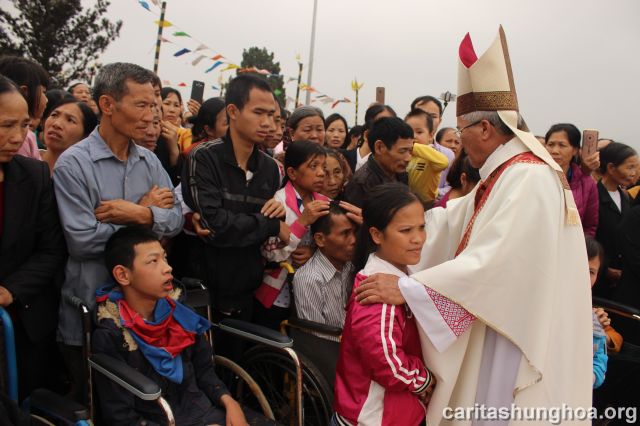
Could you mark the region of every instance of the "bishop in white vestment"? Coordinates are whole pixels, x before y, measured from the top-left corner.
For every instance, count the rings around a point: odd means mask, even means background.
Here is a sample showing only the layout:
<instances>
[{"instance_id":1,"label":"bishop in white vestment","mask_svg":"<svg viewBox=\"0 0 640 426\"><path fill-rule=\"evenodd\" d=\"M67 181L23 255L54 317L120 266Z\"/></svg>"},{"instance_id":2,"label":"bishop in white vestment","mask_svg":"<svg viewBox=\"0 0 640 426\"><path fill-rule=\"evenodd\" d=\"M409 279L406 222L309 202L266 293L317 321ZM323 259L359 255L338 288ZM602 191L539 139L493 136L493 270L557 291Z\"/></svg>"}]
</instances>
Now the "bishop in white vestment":
<instances>
[{"instance_id":1,"label":"bishop in white vestment","mask_svg":"<svg viewBox=\"0 0 640 426\"><path fill-rule=\"evenodd\" d=\"M548 424L562 419L562 424L590 424L589 418L577 419L591 408L592 368L591 299L584 237L570 189L560 169L532 134L518 128L519 113L505 36L501 27L498 38L481 58L476 58L468 34L460 48L460 65L457 110L459 134L472 165L479 168L482 180L469 195L448 202L446 209L438 208L426 212L427 238L422 259L412 276L400 279L396 287L413 312L420 326L422 348L426 366L437 376L438 383L427 410L427 424ZM398 281L373 276L371 285L363 284L355 291L363 303L390 301L380 289ZM464 418L452 416L468 407L478 409L465 412Z\"/></svg>"}]
</instances>

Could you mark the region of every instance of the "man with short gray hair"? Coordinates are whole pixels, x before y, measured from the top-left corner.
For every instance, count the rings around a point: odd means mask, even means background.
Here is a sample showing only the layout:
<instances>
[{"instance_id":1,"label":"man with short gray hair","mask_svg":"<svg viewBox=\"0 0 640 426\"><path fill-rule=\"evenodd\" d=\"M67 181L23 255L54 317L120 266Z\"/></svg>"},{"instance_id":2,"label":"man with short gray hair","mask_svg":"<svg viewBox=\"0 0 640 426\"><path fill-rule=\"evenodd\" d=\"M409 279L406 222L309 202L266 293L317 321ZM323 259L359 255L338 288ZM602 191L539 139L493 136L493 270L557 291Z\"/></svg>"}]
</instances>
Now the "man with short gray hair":
<instances>
[{"instance_id":1,"label":"man with short gray hair","mask_svg":"<svg viewBox=\"0 0 640 426\"><path fill-rule=\"evenodd\" d=\"M93 309L95 305L95 291L109 280L109 273L104 265L103 256L105 243L113 233L121 227L134 224L149 227L160 237L176 235L181 229L183 221L180 206L175 199L171 182L157 157L150 151L135 144L133 140L143 137L146 128L153 119L155 100L152 84L153 73L139 66L128 63L112 63L103 67L96 78L93 94L101 113L101 124L86 138L65 151L60 157L54 168L54 184L60 216L69 252L65 280L62 290L63 295L76 296ZM64 355L73 372L74 359L81 354L79 347L82 343L82 332L79 312L62 297L57 339L64 344Z\"/></svg>"}]
</instances>

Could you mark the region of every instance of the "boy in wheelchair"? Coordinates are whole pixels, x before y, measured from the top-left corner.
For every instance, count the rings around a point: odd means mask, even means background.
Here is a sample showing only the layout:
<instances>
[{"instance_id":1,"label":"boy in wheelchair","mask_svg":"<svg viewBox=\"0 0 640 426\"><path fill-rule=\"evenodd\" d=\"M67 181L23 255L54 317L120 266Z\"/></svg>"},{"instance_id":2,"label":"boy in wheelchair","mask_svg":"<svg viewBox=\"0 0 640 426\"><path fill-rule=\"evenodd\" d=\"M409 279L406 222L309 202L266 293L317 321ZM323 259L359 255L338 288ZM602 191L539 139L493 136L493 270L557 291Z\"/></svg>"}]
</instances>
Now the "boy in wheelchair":
<instances>
[{"instance_id":1,"label":"boy in wheelchair","mask_svg":"<svg viewBox=\"0 0 640 426\"><path fill-rule=\"evenodd\" d=\"M156 382L161 387L163 395L170 405L178 425L209 425L216 424L247 425L246 419L240 406L230 395L226 387L215 374L211 345L204 339L204 333L212 326L209 322L178 301L180 289L173 289L172 269L167 262L165 252L155 234L149 228L129 227L116 231L106 244L105 260L115 282L112 286L100 289L97 294L98 312L98 326L92 336L93 353L101 353L122 360ZM104 422L109 425L164 424L166 420L159 406L153 402L140 400L125 392L117 385L100 374L96 374L95 385Z\"/></svg>"}]
</instances>

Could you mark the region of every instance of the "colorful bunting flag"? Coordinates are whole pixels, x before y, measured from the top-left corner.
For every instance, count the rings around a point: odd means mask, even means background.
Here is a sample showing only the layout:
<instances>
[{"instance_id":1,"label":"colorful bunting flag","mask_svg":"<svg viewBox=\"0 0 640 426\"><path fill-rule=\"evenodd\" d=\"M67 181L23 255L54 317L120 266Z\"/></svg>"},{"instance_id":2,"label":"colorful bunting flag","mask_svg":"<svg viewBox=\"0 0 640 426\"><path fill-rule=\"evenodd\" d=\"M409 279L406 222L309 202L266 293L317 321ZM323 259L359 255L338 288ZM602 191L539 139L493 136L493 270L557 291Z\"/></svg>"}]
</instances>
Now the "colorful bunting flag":
<instances>
[{"instance_id":1,"label":"colorful bunting flag","mask_svg":"<svg viewBox=\"0 0 640 426\"><path fill-rule=\"evenodd\" d=\"M184 48L174 53L174 57L178 57L185 54L190 52L190 50L186 48Z\"/></svg>"},{"instance_id":2,"label":"colorful bunting flag","mask_svg":"<svg viewBox=\"0 0 640 426\"><path fill-rule=\"evenodd\" d=\"M178 87L187 87L187 84L183 82L180 82L178 85Z\"/></svg>"},{"instance_id":3,"label":"colorful bunting flag","mask_svg":"<svg viewBox=\"0 0 640 426\"><path fill-rule=\"evenodd\" d=\"M199 55L196 59L192 61L192 65L195 66L199 64L202 60L206 58L206 56L204 55Z\"/></svg>"},{"instance_id":4,"label":"colorful bunting flag","mask_svg":"<svg viewBox=\"0 0 640 426\"><path fill-rule=\"evenodd\" d=\"M186 32L182 31L177 31L173 33L173 36L180 37L190 37Z\"/></svg>"},{"instance_id":5,"label":"colorful bunting flag","mask_svg":"<svg viewBox=\"0 0 640 426\"><path fill-rule=\"evenodd\" d=\"M227 64L229 65L220 71L222 72L234 69L239 69L240 67L238 65L234 64Z\"/></svg>"},{"instance_id":6,"label":"colorful bunting flag","mask_svg":"<svg viewBox=\"0 0 640 426\"><path fill-rule=\"evenodd\" d=\"M159 4L158 0L151 0L154 5L158 6Z\"/></svg>"},{"instance_id":7,"label":"colorful bunting flag","mask_svg":"<svg viewBox=\"0 0 640 426\"><path fill-rule=\"evenodd\" d=\"M168 43L172 43L171 41L163 37L161 37L161 42Z\"/></svg>"},{"instance_id":8,"label":"colorful bunting flag","mask_svg":"<svg viewBox=\"0 0 640 426\"><path fill-rule=\"evenodd\" d=\"M160 26L160 25L164 28L171 27L173 24L170 22L166 20L163 20L162 23L158 20L157 20L155 21L154 21L156 25Z\"/></svg>"},{"instance_id":9,"label":"colorful bunting flag","mask_svg":"<svg viewBox=\"0 0 640 426\"><path fill-rule=\"evenodd\" d=\"M211 85L211 88L214 90L220 90L220 88L214 85Z\"/></svg>"},{"instance_id":10,"label":"colorful bunting flag","mask_svg":"<svg viewBox=\"0 0 640 426\"><path fill-rule=\"evenodd\" d=\"M221 54L218 54L214 56L210 59L214 60L218 60L224 58Z\"/></svg>"},{"instance_id":11,"label":"colorful bunting flag","mask_svg":"<svg viewBox=\"0 0 640 426\"><path fill-rule=\"evenodd\" d=\"M219 61L217 61L209 68L204 72L207 73L208 73L212 71L219 66L223 64L223 62Z\"/></svg>"},{"instance_id":12,"label":"colorful bunting flag","mask_svg":"<svg viewBox=\"0 0 640 426\"><path fill-rule=\"evenodd\" d=\"M196 52L199 51L208 49L208 46L204 45L205 44L200 44L195 50Z\"/></svg>"},{"instance_id":13,"label":"colorful bunting flag","mask_svg":"<svg viewBox=\"0 0 640 426\"><path fill-rule=\"evenodd\" d=\"M151 11L150 8L149 4L145 1L141 0L139 0L139 4L148 11Z\"/></svg>"}]
</instances>

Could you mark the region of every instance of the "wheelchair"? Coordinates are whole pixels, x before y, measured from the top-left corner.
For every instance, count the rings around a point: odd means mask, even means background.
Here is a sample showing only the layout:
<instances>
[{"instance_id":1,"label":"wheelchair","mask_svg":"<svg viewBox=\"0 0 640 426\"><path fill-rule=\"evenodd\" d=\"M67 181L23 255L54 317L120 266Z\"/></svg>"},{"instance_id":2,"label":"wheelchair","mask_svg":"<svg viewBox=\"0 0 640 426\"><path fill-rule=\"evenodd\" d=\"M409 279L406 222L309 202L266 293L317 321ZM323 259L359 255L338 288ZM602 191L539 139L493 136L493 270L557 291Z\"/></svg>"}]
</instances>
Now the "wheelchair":
<instances>
[{"instance_id":1,"label":"wheelchair","mask_svg":"<svg viewBox=\"0 0 640 426\"><path fill-rule=\"evenodd\" d=\"M86 304L75 296L64 295L67 301L78 310L82 322L83 336L83 369L85 373L87 386L82 391L82 403L87 407L88 417L95 424L100 424L100 417L96 405L93 389L93 374L101 374L138 398L147 401L154 401L161 409L169 425L175 425L175 419L168 403L163 397L159 385L125 363L104 354L91 354L91 334L93 330L93 316ZM226 358L216 355L214 360L216 371L228 387L232 395L243 407L260 412L268 424L275 424L274 415L264 395L251 376L237 364ZM270 347L275 351L288 352L293 345L292 340L272 330L242 321L234 320L224 320L214 326L222 331L257 344ZM187 305L211 320L208 290L200 281L186 278L181 281L175 280L177 288L185 292ZM213 334L210 328L206 337L209 341L213 342ZM236 389L242 389L243 399L238 399Z\"/></svg>"},{"instance_id":2,"label":"wheelchair","mask_svg":"<svg viewBox=\"0 0 640 426\"><path fill-rule=\"evenodd\" d=\"M253 378L262 389L274 413L275 419L282 424L299 424L324 426L328 424L333 414L333 403L336 365L339 353L339 341L328 340L320 336L333 336L339 339L343 329L301 319L294 316L281 323L280 330L282 335L292 339L295 353L301 367L301 371L291 354L285 354L266 345L255 346L246 351L239 363ZM277 265L287 270L287 281L293 290L293 276L295 272L292 266L285 262ZM296 389L298 377L301 377L301 389ZM295 300L293 293L291 299L293 304Z\"/></svg>"},{"instance_id":3,"label":"wheelchair","mask_svg":"<svg viewBox=\"0 0 640 426\"><path fill-rule=\"evenodd\" d=\"M23 403L22 411L18 405L18 382L17 363L13 324L9 315L5 309L0 307L0 357L0 375L0 394L6 394L6 398L0 401L0 415L4 416L0 420L8 422L28 423L32 425L54 425L58 424L82 426L90 425L88 412L84 407L55 393L45 389L35 389Z\"/></svg>"}]
</instances>

